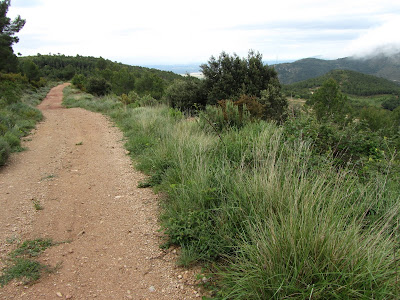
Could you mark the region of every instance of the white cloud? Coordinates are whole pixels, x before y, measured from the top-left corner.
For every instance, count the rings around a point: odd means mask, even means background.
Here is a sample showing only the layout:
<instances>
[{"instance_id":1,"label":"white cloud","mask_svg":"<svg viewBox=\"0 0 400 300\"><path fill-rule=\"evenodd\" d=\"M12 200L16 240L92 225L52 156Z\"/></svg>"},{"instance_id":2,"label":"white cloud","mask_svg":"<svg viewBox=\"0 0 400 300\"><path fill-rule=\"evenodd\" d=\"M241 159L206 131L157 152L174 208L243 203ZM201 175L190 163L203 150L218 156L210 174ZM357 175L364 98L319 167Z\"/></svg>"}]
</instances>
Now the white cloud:
<instances>
[{"instance_id":1,"label":"white cloud","mask_svg":"<svg viewBox=\"0 0 400 300\"><path fill-rule=\"evenodd\" d=\"M15 15L19 14L28 21L26 25L19 35L21 42L14 47L15 51L27 55L39 53L62 53L68 55L83 55L100 56L120 61L128 61L135 64L204 62L212 55L218 55L222 50L244 56L249 49L259 50L266 59L291 59L314 56L320 56L332 58L347 55L359 49L369 48L371 39L377 44L390 40L390 34L385 34L394 26L399 27L395 20L400 20L400 3L386 0L342 0L332 1L308 0L299 1L295 0L268 1L254 0L241 1L213 0L193 1L175 0L165 1L157 0L137 1L115 0L111 1L99 0L33 0L34 5L28 5L27 0L13 0L10 12Z\"/></svg>"},{"instance_id":2,"label":"white cloud","mask_svg":"<svg viewBox=\"0 0 400 300\"><path fill-rule=\"evenodd\" d=\"M400 50L400 36L398 33L400 26L400 19L399 15L390 15L385 17L383 24L372 29L363 34L358 38L350 43L346 50L348 53L356 55L366 55L379 48L381 50L388 50L390 51L394 49Z\"/></svg>"}]
</instances>

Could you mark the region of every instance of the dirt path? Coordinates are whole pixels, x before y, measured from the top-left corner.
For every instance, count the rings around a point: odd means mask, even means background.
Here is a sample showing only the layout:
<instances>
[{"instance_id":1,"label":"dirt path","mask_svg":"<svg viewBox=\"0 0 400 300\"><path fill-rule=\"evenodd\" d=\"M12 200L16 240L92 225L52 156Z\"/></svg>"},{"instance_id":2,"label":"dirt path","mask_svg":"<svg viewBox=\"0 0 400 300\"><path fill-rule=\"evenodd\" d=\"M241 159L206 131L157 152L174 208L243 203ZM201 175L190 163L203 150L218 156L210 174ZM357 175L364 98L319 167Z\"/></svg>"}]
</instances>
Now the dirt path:
<instances>
[{"instance_id":1,"label":"dirt path","mask_svg":"<svg viewBox=\"0 0 400 300\"><path fill-rule=\"evenodd\" d=\"M0 170L0 255L3 259L13 246L10 241L48 237L56 241L71 241L47 249L39 260L54 267L58 262L63 264L55 274L46 275L32 286L25 286L15 281L0 289L0 299L187 299L196 298L195 286L191 286L193 274L175 267L176 251L171 249L167 251L160 250L161 239L157 222L158 205L156 196L148 189L138 189L137 184L144 177L132 168L130 160L122 146L122 134L104 116L81 109L66 109L61 107L63 84L53 89L39 107L43 112L45 119L27 139L24 145L28 150L11 156L9 164ZM44 210L35 210L33 200L40 202Z\"/></svg>"}]
</instances>

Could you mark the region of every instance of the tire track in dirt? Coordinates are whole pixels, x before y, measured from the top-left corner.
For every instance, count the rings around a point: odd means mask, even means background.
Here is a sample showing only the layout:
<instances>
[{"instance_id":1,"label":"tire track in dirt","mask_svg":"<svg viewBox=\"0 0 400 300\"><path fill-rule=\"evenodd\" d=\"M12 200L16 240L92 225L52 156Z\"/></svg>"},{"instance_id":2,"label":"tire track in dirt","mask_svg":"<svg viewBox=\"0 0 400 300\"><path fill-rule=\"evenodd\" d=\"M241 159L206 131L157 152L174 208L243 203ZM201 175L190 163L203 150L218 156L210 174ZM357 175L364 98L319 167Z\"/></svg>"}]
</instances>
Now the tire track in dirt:
<instances>
[{"instance_id":1,"label":"tire track in dirt","mask_svg":"<svg viewBox=\"0 0 400 300\"><path fill-rule=\"evenodd\" d=\"M7 166L0 170L0 254L3 259L13 247L8 241L48 237L57 242L70 241L48 249L40 257L41 262L55 266L58 262L63 264L55 274L46 275L32 286L25 286L15 281L0 289L0 299L189 299L199 297L195 290L193 272L185 271L175 266L176 251L172 249L165 251L159 248L162 239L157 222L158 210L158 198L148 189L138 189L136 184L145 177L132 168L131 162L122 145L122 134L103 115L80 109L64 109L61 104L64 84L54 88L39 106L45 117L24 143L28 150L12 156ZM34 209L33 200L38 201L44 209L38 211Z\"/></svg>"}]
</instances>

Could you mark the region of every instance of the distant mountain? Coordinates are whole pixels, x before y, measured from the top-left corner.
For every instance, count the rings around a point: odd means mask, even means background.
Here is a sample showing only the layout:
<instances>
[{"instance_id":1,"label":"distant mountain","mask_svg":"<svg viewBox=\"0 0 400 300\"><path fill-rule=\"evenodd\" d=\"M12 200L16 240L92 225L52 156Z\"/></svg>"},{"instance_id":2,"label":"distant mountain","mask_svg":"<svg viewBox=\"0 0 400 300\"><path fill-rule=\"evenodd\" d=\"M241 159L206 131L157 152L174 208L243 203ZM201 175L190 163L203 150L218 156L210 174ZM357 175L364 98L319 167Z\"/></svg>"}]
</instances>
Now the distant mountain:
<instances>
[{"instance_id":1,"label":"distant mountain","mask_svg":"<svg viewBox=\"0 0 400 300\"><path fill-rule=\"evenodd\" d=\"M174 72L174 73L182 75L190 73L195 73L200 72L200 63L196 64L185 64L165 65L144 65L144 67L146 67L160 70Z\"/></svg>"},{"instance_id":2,"label":"distant mountain","mask_svg":"<svg viewBox=\"0 0 400 300\"><path fill-rule=\"evenodd\" d=\"M355 57L349 57L332 60L325 60L313 58L308 58L299 60L292 63L286 63L273 65L278 73L278 76L282 84L288 84L305 80L323 75L328 72L335 69L350 70L385 78L400 84L400 51L394 54L383 54L383 53L372 56L359 58Z\"/></svg>"},{"instance_id":3,"label":"distant mountain","mask_svg":"<svg viewBox=\"0 0 400 300\"><path fill-rule=\"evenodd\" d=\"M322 85L327 79L332 78L338 83L342 92L346 94L360 96L367 96L387 94L393 94L400 95L400 85L390 80L350 70L332 70L321 76L290 84L282 86L284 91L287 95L301 95L302 98L307 98L311 95L310 91L314 90Z\"/></svg>"}]
</instances>

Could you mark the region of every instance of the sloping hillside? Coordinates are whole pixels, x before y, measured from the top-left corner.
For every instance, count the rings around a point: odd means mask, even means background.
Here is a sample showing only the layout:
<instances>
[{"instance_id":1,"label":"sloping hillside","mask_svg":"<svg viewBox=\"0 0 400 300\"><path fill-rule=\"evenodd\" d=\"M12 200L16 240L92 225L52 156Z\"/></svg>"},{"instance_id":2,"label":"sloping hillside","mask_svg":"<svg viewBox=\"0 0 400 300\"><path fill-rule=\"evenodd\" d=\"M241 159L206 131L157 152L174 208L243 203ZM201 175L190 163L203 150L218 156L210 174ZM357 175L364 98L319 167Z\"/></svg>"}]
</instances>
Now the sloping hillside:
<instances>
[{"instance_id":1,"label":"sloping hillside","mask_svg":"<svg viewBox=\"0 0 400 300\"><path fill-rule=\"evenodd\" d=\"M379 54L372 56L362 58L350 57L342 58L334 60L325 60L313 58L308 58L293 62L274 65L274 66L278 73L280 81L284 84L289 84L320 76L332 70L337 69L351 70L384 78L391 80L400 84L400 50L398 53L389 55L385 54Z\"/></svg>"}]
</instances>

